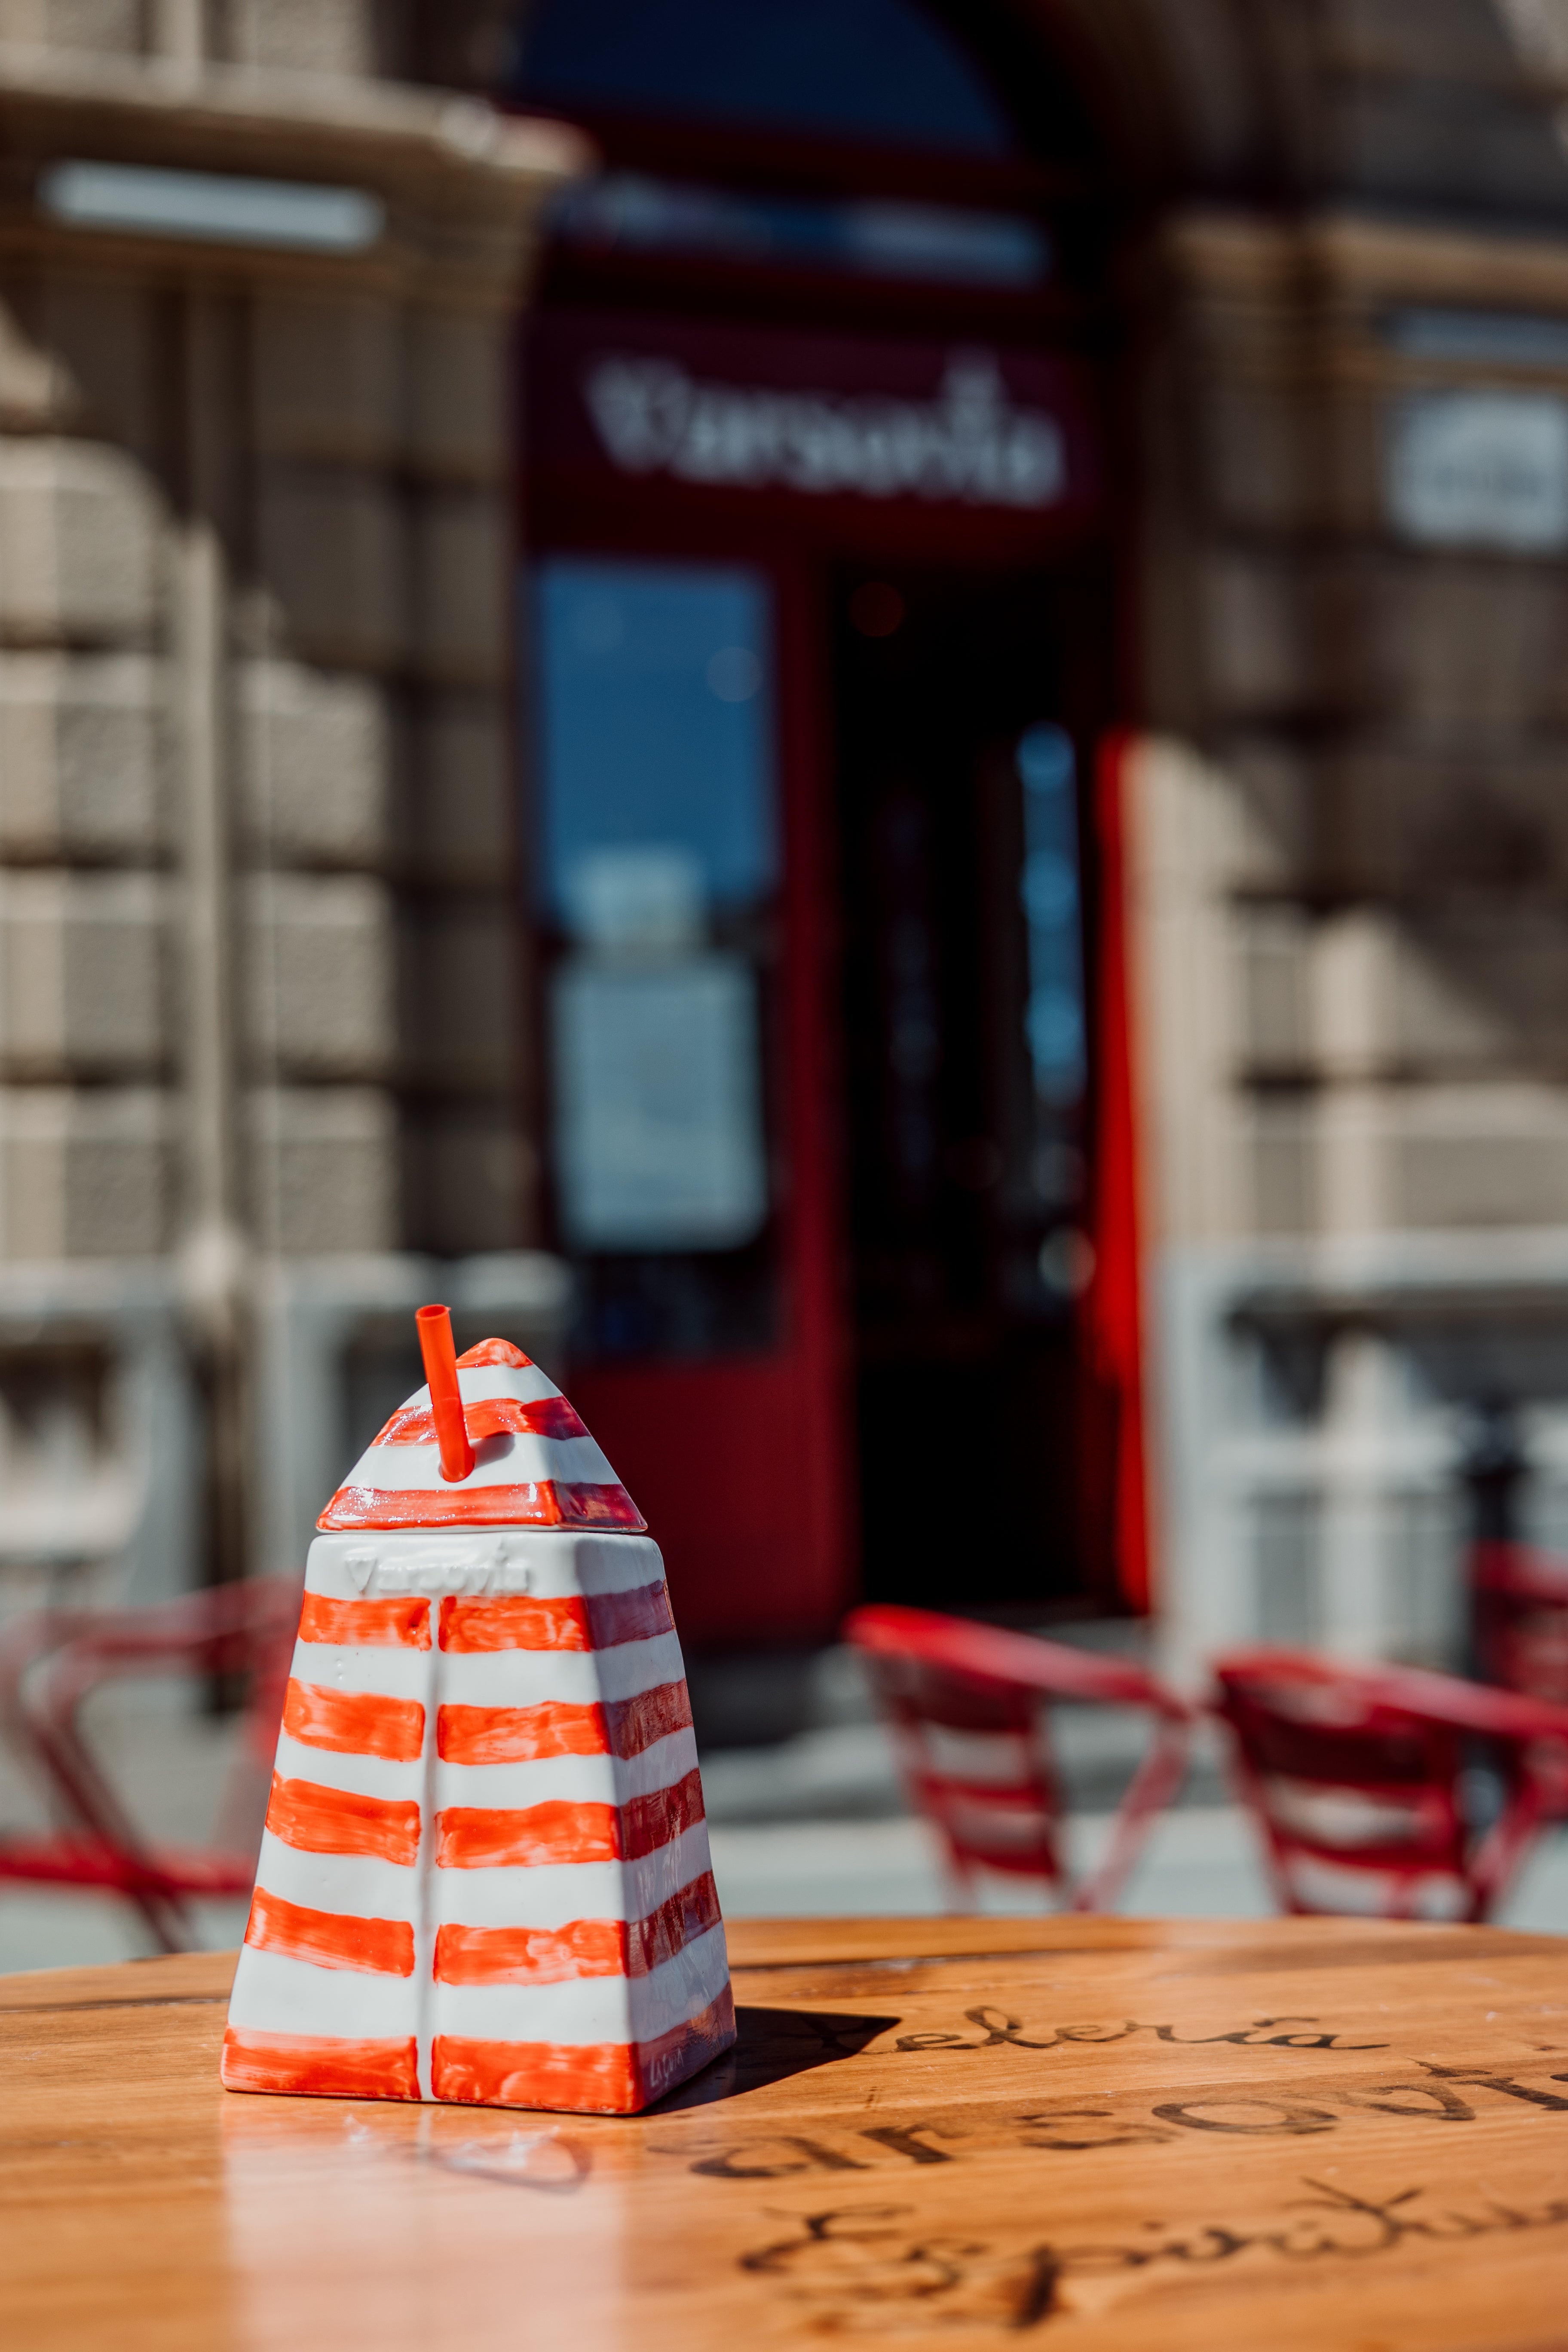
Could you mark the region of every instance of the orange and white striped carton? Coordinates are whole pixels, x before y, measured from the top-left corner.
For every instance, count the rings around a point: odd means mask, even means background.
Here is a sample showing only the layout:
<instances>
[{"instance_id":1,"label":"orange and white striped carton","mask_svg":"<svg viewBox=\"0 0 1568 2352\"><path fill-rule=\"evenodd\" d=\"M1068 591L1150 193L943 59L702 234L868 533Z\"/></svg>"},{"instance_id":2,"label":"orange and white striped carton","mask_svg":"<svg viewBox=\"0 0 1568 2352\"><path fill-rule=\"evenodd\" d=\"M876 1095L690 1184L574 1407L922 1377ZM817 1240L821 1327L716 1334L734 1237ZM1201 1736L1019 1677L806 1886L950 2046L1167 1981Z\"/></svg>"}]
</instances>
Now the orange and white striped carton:
<instances>
[{"instance_id":1,"label":"orange and white striped carton","mask_svg":"<svg viewBox=\"0 0 1568 2352\"><path fill-rule=\"evenodd\" d=\"M734 2042L734 2015L683 1665L657 1544L565 1397L517 1347L492 1339L454 1361L445 1310L433 1340L426 1308L420 1317L430 1382L393 1416L321 1516L312 1546L253 1901L230 2005L220 2072L228 2089L632 2113L684 2081Z\"/></svg>"}]
</instances>

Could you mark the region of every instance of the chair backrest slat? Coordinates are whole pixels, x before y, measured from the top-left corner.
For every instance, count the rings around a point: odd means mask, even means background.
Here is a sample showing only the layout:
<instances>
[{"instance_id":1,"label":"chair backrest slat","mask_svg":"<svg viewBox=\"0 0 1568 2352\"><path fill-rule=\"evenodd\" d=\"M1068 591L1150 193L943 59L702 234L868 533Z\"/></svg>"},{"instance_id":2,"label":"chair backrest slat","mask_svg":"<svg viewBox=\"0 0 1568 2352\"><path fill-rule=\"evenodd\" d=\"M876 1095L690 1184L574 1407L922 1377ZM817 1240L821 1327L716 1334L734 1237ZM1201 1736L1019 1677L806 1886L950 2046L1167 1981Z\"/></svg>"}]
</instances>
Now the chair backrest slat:
<instances>
[{"instance_id":1,"label":"chair backrest slat","mask_svg":"<svg viewBox=\"0 0 1568 2352\"><path fill-rule=\"evenodd\" d=\"M1506 1688L1559 1705L1568 1705L1568 1563L1519 1543L1497 1540L1477 1544L1470 1552L1469 1570L1478 1662L1488 1679Z\"/></svg>"},{"instance_id":2,"label":"chair backrest slat","mask_svg":"<svg viewBox=\"0 0 1568 2352\"><path fill-rule=\"evenodd\" d=\"M1036 1877L1080 1909L1109 1905L1132 1862L1153 1815L1173 1794L1184 1769L1189 1710L1143 1670L1049 1642L923 1611L885 1606L859 1610L846 1622L845 1635L860 1652L878 1698L895 1728L907 1784L915 1807L942 1831L956 1892L967 1895L975 1867ZM1069 1890L1060 1848L1061 1803L1049 1738L1047 1708L1052 1698L1142 1706L1155 1717L1157 1736L1124 1798L1107 1857L1090 1881Z\"/></svg>"},{"instance_id":3,"label":"chair backrest slat","mask_svg":"<svg viewBox=\"0 0 1568 2352\"><path fill-rule=\"evenodd\" d=\"M1216 1709L1233 1731L1242 1790L1262 1828L1284 1907L1297 1912L1374 1908L1403 1916L1427 1899L1451 1916L1481 1919L1500 1897L1542 1815L1542 1786L1533 1759L1542 1740L1568 1738L1568 1712L1429 1673L1391 1668L1357 1669L1305 1652L1240 1652L1215 1661ZM1467 1788L1489 1779L1496 1805L1489 1823L1471 1821ZM1353 1883L1365 1903L1331 1899L1321 1879L1324 1869Z\"/></svg>"}]
</instances>

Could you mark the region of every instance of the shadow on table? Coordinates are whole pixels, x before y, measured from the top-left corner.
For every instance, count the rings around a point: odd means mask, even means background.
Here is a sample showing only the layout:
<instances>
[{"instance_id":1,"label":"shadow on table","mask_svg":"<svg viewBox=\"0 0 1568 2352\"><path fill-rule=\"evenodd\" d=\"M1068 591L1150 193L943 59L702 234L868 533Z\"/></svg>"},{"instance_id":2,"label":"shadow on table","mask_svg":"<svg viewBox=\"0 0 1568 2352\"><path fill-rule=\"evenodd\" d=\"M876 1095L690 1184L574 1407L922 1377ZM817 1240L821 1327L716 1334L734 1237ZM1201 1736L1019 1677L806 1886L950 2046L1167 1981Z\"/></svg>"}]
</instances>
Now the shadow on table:
<instances>
[{"instance_id":1,"label":"shadow on table","mask_svg":"<svg viewBox=\"0 0 1568 2352\"><path fill-rule=\"evenodd\" d=\"M741 2005L736 2010L737 2041L733 2047L697 2076L662 2100L650 2112L662 2115L714 2103L859 2054L873 2039L900 2023L899 2017Z\"/></svg>"}]
</instances>

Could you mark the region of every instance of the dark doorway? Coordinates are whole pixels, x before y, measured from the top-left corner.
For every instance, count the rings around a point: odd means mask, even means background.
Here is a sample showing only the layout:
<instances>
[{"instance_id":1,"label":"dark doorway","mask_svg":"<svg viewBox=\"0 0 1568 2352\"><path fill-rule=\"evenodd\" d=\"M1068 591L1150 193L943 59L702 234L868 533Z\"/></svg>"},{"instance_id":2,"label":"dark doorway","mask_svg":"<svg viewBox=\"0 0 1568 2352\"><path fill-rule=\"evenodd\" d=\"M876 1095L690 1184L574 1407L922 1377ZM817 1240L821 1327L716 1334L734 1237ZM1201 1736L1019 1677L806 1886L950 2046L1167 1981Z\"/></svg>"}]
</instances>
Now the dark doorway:
<instances>
[{"instance_id":1,"label":"dark doorway","mask_svg":"<svg viewBox=\"0 0 1568 2352\"><path fill-rule=\"evenodd\" d=\"M1089 1020L1079 757L1094 684L1084 665L1110 635L1082 575L844 571L836 595L847 1125L863 1573L868 1597L941 1607L1028 1610L1084 1597L1101 1578L1083 1465L1078 1298L1087 1274Z\"/></svg>"}]
</instances>

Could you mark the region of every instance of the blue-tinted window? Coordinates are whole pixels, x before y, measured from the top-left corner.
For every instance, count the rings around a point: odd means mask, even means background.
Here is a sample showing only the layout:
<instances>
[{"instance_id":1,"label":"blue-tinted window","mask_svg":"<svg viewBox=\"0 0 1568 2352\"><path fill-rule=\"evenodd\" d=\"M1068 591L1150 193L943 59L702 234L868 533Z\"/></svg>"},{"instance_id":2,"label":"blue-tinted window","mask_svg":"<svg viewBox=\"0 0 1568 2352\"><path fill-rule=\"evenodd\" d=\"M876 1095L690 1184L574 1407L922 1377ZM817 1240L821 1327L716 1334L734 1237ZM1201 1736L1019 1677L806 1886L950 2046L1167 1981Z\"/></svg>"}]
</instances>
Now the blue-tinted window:
<instances>
[{"instance_id":1,"label":"blue-tinted window","mask_svg":"<svg viewBox=\"0 0 1568 2352\"><path fill-rule=\"evenodd\" d=\"M1006 114L975 64L936 22L910 0L547 0L526 27L513 93L538 105L742 122L776 130L986 155L1010 152L1016 142Z\"/></svg>"},{"instance_id":2,"label":"blue-tinted window","mask_svg":"<svg viewBox=\"0 0 1568 2352\"><path fill-rule=\"evenodd\" d=\"M1037 1097L1047 1106L1063 1108L1079 1100L1086 1079L1086 1039L1074 755L1070 739L1056 725L1039 724L1027 729L1016 746L1016 761L1024 791L1025 863L1019 891L1026 922L1029 990L1025 1025Z\"/></svg>"},{"instance_id":3,"label":"blue-tinted window","mask_svg":"<svg viewBox=\"0 0 1568 2352\"><path fill-rule=\"evenodd\" d=\"M542 898L564 940L549 978L556 1213L566 1243L584 1256L691 1260L744 1252L763 1236L770 1210L755 932L731 923L771 893L776 879L770 593L764 577L737 567L557 557L539 566L534 703L538 713ZM587 1312L596 1347L675 1345L678 1326L710 1343L736 1302L690 1265L651 1319L635 1285L602 1284ZM742 1307L767 1307L767 1270L759 1262Z\"/></svg>"},{"instance_id":4,"label":"blue-tinted window","mask_svg":"<svg viewBox=\"0 0 1568 2352\"><path fill-rule=\"evenodd\" d=\"M557 557L536 568L542 898L556 923L580 937L629 923L701 935L713 917L746 908L773 889L776 869L769 610L765 583L741 568Z\"/></svg>"}]
</instances>

